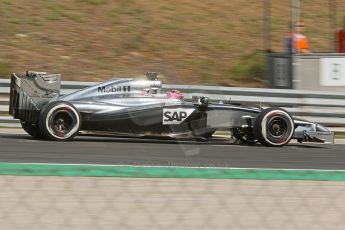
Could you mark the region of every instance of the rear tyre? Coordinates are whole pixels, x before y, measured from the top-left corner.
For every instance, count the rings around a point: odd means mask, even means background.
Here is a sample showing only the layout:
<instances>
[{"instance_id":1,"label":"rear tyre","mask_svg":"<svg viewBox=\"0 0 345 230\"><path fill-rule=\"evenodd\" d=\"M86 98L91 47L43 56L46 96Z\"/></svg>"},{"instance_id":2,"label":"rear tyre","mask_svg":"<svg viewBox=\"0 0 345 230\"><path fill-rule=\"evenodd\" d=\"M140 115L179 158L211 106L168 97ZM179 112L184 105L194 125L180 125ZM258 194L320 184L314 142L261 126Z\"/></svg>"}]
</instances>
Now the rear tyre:
<instances>
[{"instance_id":1,"label":"rear tyre","mask_svg":"<svg viewBox=\"0 0 345 230\"><path fill-rule=\"evenodd\" d=\"M81 125L81 118L79 113L73 105L67 102L58 101L48 104L47 107L42 110L40 118L40 125L39 123L40 130L46 137L52 140L59 141L68 141L73 139L80 129Z\"/></svg>"},{"instance_id":2,"label":"rear tyre","mask_svg":"<svg viewBox=\"0 0 345 230\"><path fill-rule=\"evenodd\" d=\"M293 119L290 114L286 111L280 108L269 108L262 111L256 119L254 125L254 132L257 139L260 143L266 146L275 147L279 147L288 144L293 136L294 132L294 123Z\"/></svg>"},{"instance_id":3,"label":"rear tyre","mask_svg":"<svg viewBox=\"0 0 345 230\"><path fill-rule=\"evenodd\" d=\"M39 139L43 137L42 133L40 131L39 127L35 125L29 123L21 122L22 127L24 130L26 132L31 136L36 139Z\"/></svg>"}]
</instances>

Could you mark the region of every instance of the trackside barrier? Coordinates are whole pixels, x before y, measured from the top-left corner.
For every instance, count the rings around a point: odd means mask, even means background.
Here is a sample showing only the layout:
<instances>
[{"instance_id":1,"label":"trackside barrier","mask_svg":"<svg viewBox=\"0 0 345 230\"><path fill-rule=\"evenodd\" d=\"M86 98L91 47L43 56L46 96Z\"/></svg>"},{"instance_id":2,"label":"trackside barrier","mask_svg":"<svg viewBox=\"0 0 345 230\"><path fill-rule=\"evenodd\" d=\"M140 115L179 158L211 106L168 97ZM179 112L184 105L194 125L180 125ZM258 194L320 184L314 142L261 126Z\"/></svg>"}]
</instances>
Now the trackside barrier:
<instances>
[{"instance_id":1,"label":"trackside barrier","mask_svg":"<svg viewBox=\"0 0 345 230\"><path fill-rule=\"evenodd\" d=\"M189 85L178 85L164 84L163 91L170 89L177 89L183 92L187 100L191 100L195 96L204 96L209 98L213 103L231 103L266 107L271 106L278 106L286 109L295 116L324 124L330 126L345 126L345 93L339 93L316 91L295 90L285 89L250 88L227 87L211 86ZM0 126L12 126L19 123L7 116L8 112L9 82L10 83L8 79L0 79ZM61 94L67 94L97 83L98 82L86 82L62 81Z\"/></svg>"}]
</instances>

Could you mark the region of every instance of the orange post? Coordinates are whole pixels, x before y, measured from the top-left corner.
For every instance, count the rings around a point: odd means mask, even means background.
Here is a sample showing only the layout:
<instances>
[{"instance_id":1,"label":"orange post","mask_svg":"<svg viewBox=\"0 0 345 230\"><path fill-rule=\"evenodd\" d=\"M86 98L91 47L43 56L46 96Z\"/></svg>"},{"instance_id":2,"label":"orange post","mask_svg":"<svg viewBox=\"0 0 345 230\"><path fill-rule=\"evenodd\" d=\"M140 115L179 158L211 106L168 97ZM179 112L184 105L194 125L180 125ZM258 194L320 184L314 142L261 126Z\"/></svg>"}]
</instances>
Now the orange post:
<instances>
[{"instance_id":1,"label":"orange post","mask_svg":"<svg viewBox=\"0 0 345 230\"><path fill-rule=\"evenodd\" d=\"M343 30L339 30L336 32L337 44L337 48L339 49L337 49L339 53L345 53L345 29L341 29Z\"/></svg>"}]
</instances>

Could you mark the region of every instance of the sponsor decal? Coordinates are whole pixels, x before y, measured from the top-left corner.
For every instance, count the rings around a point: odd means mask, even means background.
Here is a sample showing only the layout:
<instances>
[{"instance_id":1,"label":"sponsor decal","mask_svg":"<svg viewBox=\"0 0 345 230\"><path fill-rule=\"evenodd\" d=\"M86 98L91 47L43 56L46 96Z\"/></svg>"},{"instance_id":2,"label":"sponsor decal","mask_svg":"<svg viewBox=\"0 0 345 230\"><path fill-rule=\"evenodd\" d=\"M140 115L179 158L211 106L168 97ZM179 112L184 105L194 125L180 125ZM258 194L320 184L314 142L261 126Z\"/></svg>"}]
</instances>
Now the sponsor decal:
<instances>
[{"instance_id":1,"label":"sponsor decal","mask_svg":"<svg viewBox=\"0 0 345 230\"><path fill-rule=\"evenodd\" d=\"M126 98L130 97L130 94L108 94L104 95L100 95L95 97L91 97L97 100L113 99L122 98Z\"/></svg>"},{"instance_id":2,"label":"sponsor decal","mask_svg":"<svg viewBox=\"0 0 345 230\"><path fill-rule=\"evenodd\" d=\"M131 91L131 87L129 86L120 86L112 85L110 86L106 86L98 87L98 93L110 93L121 92L125 92L123 93L129 92Z\"/></svg>"},{"instance_id":3,"label":"sponsor decal","mask_svg":"<svg viewBox=\"0 0 345 230\"><path fill-rule=\"evenodd\" d=\"M195 109L191 108L189 109L179 108L176 108L172 109L163 109L163 125L176 125L180 124L184 121L185 121L187 117L188 117L192 114Z\"/></svg>"},{"instance_id":4,"label":"sponsor decal","mask_svg":"<svg viewBox=\"0 0 345 230\"><path fill-rule=\"evenodd\" d=\"M315 133L319 136L332 136L335 135L331 132L317 132Z\"/></svg>"},{"instance_id":5,"label":"sponsor decal","mask_svg":"<svg viewBox=\"0 0 345 230\"><path fill-rule=\"evenodd\" d=\"M320 61L320 85L323 86L344 86L345 84L345 58L321 58Z\"/></svg>"}]
</instances>

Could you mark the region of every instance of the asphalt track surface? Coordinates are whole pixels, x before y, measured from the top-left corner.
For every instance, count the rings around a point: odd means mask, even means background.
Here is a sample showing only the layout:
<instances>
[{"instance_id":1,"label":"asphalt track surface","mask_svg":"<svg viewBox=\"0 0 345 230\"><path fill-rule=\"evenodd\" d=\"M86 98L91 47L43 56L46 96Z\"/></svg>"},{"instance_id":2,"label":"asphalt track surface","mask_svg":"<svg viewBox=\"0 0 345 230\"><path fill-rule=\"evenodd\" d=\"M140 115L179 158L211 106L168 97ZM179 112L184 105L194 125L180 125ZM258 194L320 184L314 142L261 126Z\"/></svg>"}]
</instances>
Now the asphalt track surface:
<instances>
[{"instance_id":1,"label":"asphalt track surface","mask_svg":"<svg viewBox=\"0 0 345 230\"><path fill-rule=\"evenodd\" d=\"M89 164L112 165L180 166L187 167L216 167L249 168L302 169L314 169L345 170L345 145L341 144L334 145L312 144L290 144L287 146L279 148L265 147L260 145L252 146L239 145L230 143L223 139L219 139L211 142L203 143L198 143L192 140L185 140L179 141L168 139L153 139L94 137L77 137L73 142L60 142L36 140L25 134L0 134L0 162L15 163L41 163L64 164Z\"/></svg>"}]
</instances>

